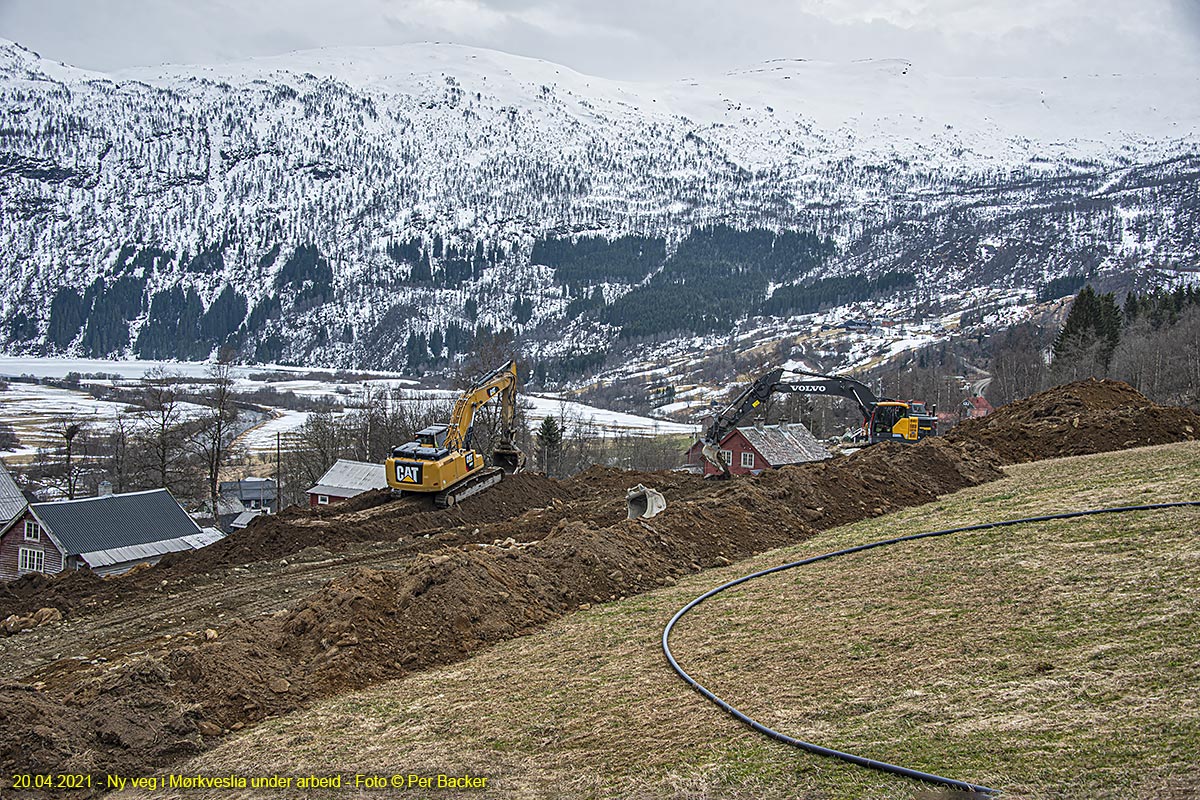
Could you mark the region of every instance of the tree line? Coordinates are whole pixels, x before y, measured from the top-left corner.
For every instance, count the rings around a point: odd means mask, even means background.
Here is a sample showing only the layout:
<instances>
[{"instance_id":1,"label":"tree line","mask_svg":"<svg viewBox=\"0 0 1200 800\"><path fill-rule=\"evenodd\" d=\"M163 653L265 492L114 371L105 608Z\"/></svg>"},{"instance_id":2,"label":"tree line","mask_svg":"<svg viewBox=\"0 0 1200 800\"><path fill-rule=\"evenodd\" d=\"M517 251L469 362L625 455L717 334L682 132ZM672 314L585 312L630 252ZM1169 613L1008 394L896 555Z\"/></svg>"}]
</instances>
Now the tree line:
<instances>
[{"instance_id":1,"label":"tree line","mask_svg":"<svg viewBox=\"0 0 1200 800\"><path fill-rule=\"evenodd\" d=\"M1200 289L1188 286L1142 293L1128 292L1120 304L1114 293L1101 294L1087 284L1077 294L1060 329L1056 332L1031 323L1015 326L994 338L989 369L994 378L988 394L997 405L1058 384L1088 377L1124 380L1157 403L1200 407Z\"/></svg>"}]
</instances>

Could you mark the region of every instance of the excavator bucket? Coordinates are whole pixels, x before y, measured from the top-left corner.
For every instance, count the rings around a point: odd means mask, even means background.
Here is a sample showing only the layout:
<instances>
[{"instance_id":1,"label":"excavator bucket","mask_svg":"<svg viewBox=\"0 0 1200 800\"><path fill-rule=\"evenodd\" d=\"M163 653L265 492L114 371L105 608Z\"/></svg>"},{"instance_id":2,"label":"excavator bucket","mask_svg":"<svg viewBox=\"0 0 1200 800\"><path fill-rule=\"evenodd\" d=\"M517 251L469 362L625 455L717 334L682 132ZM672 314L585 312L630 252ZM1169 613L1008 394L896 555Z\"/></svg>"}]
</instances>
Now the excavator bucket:
<instances>
[{"instance_id":1,"label":"excavator bucket","mask_svg":"<svg viewBox=\"0 0 1200 800\"><path fill-rule=\"evenodd\" d=\"M514 474L521 471L524 467L526 462L526 454L511 443L503 443L496 446L493 452L493 465L500 467L506 474Z\"/></svg>"},{"instance_id":2,"label":"excavator bucket","mask_svg":"<svg viewBox=\"0 0 1200 800\"><path fill-rule=\"evenodd\" d=\"M664 511L667 505L665 498L661 493L656 490L646 487L641 483L627 491L628 519L651 518Z\"/></svg>"}]
</instances>

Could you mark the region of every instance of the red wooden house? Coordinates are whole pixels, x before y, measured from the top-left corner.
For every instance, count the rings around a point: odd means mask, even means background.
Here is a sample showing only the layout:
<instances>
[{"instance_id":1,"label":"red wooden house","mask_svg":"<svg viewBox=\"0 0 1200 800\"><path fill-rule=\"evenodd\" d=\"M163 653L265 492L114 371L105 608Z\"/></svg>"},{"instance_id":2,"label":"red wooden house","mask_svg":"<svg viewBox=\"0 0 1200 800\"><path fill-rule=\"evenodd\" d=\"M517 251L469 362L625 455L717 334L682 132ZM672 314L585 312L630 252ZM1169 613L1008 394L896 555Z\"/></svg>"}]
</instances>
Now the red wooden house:
<instances>
[{"instance_id":1,"label":"red wooden house","mask_svg":"<svg viewBox=\"0 0 1200 800\"><path fill-rule=\"evenodd\" d=\"M967 410L967 417L972 419L982 417L992 413L994 409L990 403L981 395L970 398Z\"/></svg>"},{"instance_id":2,"label":"red wooden house","mask_svg":"<svg viewBox=\"0 0 1200 800\"><path fill-rule=\"evenodd\" d=\"M830 458L830 454L803 424L788 424L767 425L759 424L736 428L727 435L719 445L721 456L729 466L730 472L737 475L758 474L766 469ZM703 458L700 451L702 443L696 442L688 451L687 463L696 466L702 465L706 476L719 474L721 470Z\"/></svg>"},{"instance_id":3,"label":"red wooden house","mask_svg":"<svg viewBox=\"0 0 1200 800\"><path fill-rule=\"evenodd\" d=\"M382 464L339 459L307 492L309 497L310 507L329 505L371 490L387 488L386 467Z\"/></svg>"}]
</instances>

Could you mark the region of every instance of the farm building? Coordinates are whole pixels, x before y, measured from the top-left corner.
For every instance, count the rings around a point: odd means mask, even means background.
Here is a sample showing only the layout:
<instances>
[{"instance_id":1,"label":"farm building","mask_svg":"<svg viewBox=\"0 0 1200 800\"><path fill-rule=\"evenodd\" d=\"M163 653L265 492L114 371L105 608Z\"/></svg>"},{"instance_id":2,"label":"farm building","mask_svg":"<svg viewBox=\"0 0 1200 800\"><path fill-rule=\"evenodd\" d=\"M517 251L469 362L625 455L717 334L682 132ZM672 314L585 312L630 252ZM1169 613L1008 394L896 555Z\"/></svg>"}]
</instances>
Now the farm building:
<instances>
[{"instance_id":1,"label":"farm building","mask_svg":"<svg viewBox=\"0 0 1200 800\"><path fill-rule=\"evenodd\" d=\"M971 419L983 417L994 411L992 405L981 395L971 398L963 404L966 409L966 416Z\"/></svg>"},{"instance_id":2,"label":"farm building","mask_svg":"<svg viewBox=\"0 0 1200 800\"><path fill-rule=\"evenodd\" d=\"M733 474L759 474L765 469L827 459L831 454L811 433L804 425L798 423L769 425L757 424L752 426L738 427L725 436L718 448ZM687 461L690 465L703 466L705 475L715 475L720 473L718 468L705 460L701 454L701 445L698 441L689 449Z\"/></svg>"},{"instance_id":3,"label":"farm building","mask_svg":"<svg viewBox=\"0 0 1200 800\"><path fill-rule=\"evenodd\" d=\"M5 527L0 535L0 580L10 580L29 572L42 572L51 576L65 570L88 568L99 574L120 574L139 564L156 562L167 553L198 549L223 538L223 534L212 529L200 529L165 488L150 491L109 495L78 500L32 503Z\"/></svg>"},{"instance_id":4,"label":"farm building","mask_svg":"<svg viewBox=\"0 0 1200 800\"><path fill-rule=\"evenodd\" d=\"M248 510L263 510L270 515L277 512L277 493L275 479L249 476L239 480L219 482L219 494L222 501L237 501L242 508L237 513Z\"/></svg>"},{"instance_id":5,"label":"farm building","mask_svg":"<svg viewBox=\"0 0 1200 800\"><path fill-rule=\"evenodd\" d=\"M385 464L378 464L340 459L307 491L311 508L326 505L350 498L369 490L387 488Z\"/></svg>"}]
</instances>

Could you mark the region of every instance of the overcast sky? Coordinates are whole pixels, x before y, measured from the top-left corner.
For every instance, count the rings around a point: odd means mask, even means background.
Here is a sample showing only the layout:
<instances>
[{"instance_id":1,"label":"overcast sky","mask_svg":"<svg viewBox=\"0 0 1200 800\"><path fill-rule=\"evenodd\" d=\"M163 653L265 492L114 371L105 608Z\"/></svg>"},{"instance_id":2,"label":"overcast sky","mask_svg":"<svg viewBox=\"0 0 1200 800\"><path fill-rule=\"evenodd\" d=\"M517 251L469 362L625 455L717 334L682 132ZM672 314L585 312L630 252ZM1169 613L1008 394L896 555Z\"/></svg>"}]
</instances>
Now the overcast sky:
<instances>
[{"instance_id":1,"label":"overcast sky","mask_svg":"<svg viewBox=\"0 0 1200 800\"><path fill-rule=\"evenodd\" d=\"M423 41L451 41L556 61L586 73L624 79L657 79L718 72L774 58L805 58L840 61L864 58L905 58L930 71L950 74L1023 75L1200 72L1200 0L757 0L0 0L0 37L15 40L48 58L99 71L164 63L209 63L333 45L384 45Z\"/></svg>"}]
</instances>

